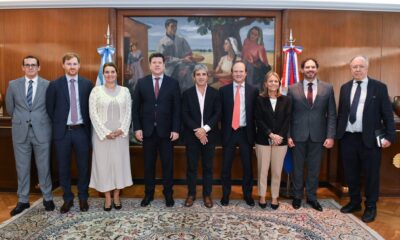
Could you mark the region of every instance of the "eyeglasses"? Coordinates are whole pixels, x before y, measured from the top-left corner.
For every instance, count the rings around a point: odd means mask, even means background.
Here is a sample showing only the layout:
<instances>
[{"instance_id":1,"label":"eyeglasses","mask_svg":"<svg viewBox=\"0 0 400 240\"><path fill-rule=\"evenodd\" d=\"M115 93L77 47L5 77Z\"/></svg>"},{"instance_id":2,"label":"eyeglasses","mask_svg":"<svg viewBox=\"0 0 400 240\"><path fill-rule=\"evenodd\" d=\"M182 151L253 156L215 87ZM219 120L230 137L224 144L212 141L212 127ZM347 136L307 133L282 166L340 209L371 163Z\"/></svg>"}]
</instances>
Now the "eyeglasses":
<instances>
[{"instance_id":1,"label":"eyeglasses","mask_svg":"<svg viewBox=\"0 0 400 240\"><path fill-rule=\"evenodd\" d=\"M24 67L29 68L34 68L38 66L37 64L24 64Z\"/></svg>"}]
</instances>

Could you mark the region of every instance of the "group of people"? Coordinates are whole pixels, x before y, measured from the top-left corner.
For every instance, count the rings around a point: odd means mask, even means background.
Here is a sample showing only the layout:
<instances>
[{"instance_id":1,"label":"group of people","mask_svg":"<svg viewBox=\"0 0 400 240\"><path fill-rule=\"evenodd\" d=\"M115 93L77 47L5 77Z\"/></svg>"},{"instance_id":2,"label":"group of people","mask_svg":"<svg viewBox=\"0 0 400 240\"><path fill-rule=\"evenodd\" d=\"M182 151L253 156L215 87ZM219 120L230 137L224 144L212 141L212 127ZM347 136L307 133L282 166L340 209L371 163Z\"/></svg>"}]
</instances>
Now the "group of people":
<instances>
[{"instance_id":1,"label":"group of people","mask_svg":"<svg viewBox=\"0 0 400 240\"><path fill-rule=\"evenodd\" d=\"M6 100L7 109L12 119L13 140L18 177L18 204L10 213L14 216L29 207L29 166L33 146L39 174L39 182L44 197L43 204L48 212L55 209L52 199L49 160L51 132L56 152L60 184L64 192L64 202L60 209L61 214L68 212L73 205L70 179L71 151L75 151L79 173L78 190L80 211L88 211L88 186L105 194L104 210L121 209L120 190L133 184L130 169L128 131L132 121L135 138L143 143L145 192L140 205L145 208L153 201L155 188L155 167L158 154L162 164L162 183L166 206L171 208L175 204L173 196L173 143L183 134L186 147L188 192L184 205L191 207L196 199L197 168L200 157L202 166L202 194L204 207L212 208L214 203L211 197L213 178L213 165L216 143L221 139L223 150L221 173L222 190L221 205L228 206L231 192L231 170L237 148L239 148L243 174L242 188L244 202L250 206L256 205L253 197L252 152L255 144L258 172L258 205L262 208L268 207L266 197L269 168L271 168L271 209L279 209L279 190L283 163L288 147L292 148L294 165L293 182L294 192L293 209L301 208L305 190L307 202L314 210L323 211L316 195L323 148L333 148L335 138L339 140L345 176L349 187L350 202L340 209L344 214L361 210L360 179L362 172L366 179L366 206L362 220L368 223L376 218L376 204L379 193L379 173L380 149L376 144L374 130L381 130L385 133L380 145L383 149L395 141L395 127L386 85L367 76L369 61L365 56L356 56L349 62L353 79L343 85L340 94L338 115L332 85L317 79L319 63L313 58L306 59L300 64L304 79L289 87L287 97L280 93L281 82L278 73L270 72L264 76L261 92L249 83L248 66L244 61L238 60L233 63L231 69L232 82L216 90L208 85L209 71L205 65L195 64L191 74L194 86L187 88L181 96L178 80L166 75L166 57L160 53L153 53L149 58L150 74L138 80L132 96L127 88L115 84L118 71L114 63L105 64L103 70L105 85L93 87L91 82L78 75L80 64L79 54L69 53L63 57L64 76L49 83L38 76L40 66L37 57L29 56L23 59L22 68L25 73L24 77L10 82ZM92 166L89 182L89 148L93 145Z\"/></svg>"}]
</instances>

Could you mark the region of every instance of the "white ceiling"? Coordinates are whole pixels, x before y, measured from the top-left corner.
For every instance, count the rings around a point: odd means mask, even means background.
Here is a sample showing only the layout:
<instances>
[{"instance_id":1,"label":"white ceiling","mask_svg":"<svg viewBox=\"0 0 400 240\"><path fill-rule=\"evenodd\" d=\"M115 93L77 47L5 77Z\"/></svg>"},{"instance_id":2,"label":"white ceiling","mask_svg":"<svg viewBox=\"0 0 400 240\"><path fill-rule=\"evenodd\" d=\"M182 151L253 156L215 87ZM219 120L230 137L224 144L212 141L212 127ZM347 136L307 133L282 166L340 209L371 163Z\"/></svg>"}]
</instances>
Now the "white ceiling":
<instances>
[{"instance_id":1,"label":"white ceiling","mask_svg":"<svg viewBox=\"0 0 400 240\"><path fill-rule=\"evenodd\" d=\"M115 8L141 8L145 9L152 8L163 8L176 9L180 8L211 9L315 9L338 10L382 11L391 12L400 12L400 0L310 0L189 0L113 0L49 0L45 1L41 0L0 0L0 9L38 8L106 8L110 7Z\"/></svg>"}]
</instances>

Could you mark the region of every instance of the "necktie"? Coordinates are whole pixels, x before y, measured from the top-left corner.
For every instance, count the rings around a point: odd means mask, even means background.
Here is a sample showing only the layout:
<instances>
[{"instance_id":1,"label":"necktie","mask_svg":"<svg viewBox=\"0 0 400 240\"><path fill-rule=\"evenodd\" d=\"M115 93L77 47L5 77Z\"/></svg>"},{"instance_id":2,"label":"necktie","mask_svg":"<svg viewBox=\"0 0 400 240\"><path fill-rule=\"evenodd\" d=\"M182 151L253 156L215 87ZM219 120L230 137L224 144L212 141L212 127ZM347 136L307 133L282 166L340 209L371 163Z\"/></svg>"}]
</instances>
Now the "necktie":
<instances>
[{"instance_id":1,"label":"necktie","mask_svg":"<svg viewBox=\"0 0 400 240\"><path fill-rule=\"evenodd\" d=\"M359 102L361 93L361 81L356 81L357 85L358 84L354 95L352 103L350 109L349 120L352 125L356 120L356 115Z\"/></svg>"},{"instance_id":2,"label":"necktie","mask_svg":"<svg viewBox=\"0 0 400 240\"><path fill-rule=\"evenodd\" d=\"M154 78L155 82L154 91L156 99L158 98L159 90L159 82L160 78L158 77L156 77Z\"/></svg>"},{"instance_id":3,"label":"necktie","mask_svg":"<svg viewBox=\"0 0 400 240\"><path fill-rule=\"evenodd\" d=\"M313 89L312 87L313 83L308 83L308 86L307 99L308 102L311 107L313 106Z\"/></svg>"},{"instance_id":4,"label":"necktie","mask_svg":"<svg viewBox=\"0 0 400 240\"><path fill-rule=\"evenodd\" d=\"M28 91L27 90L27 95L26 97L29 108L32 108L32 100L33 92L33 88L32 83L33 85L33 80L29 80Z\"/></svg>"},{"instance_id":5,"label":"necktie","mask_svg":"<svg viewBox=\"0 0 400 240\"><path fill-rule=\"evenodd\" d=\"M237 89L235 94L234 103L233 113L232 122L232 127L235 131L236 130L239 128L240 124L240 89L241 85L237 85Z\"/></svg>"},{"instance_id":6,"label":"necktie","mask_svg":"<svg viewBox=\"0 0 400 240\"><path fill-rule=\"evenodd\" d=\"M71 119L72 123L76 123L78 121L77 104L76 97L76 93L75 84L74 86L75 79L71 79L70 82L70 101L71 115Z\"/></svg>"}]
</instances>

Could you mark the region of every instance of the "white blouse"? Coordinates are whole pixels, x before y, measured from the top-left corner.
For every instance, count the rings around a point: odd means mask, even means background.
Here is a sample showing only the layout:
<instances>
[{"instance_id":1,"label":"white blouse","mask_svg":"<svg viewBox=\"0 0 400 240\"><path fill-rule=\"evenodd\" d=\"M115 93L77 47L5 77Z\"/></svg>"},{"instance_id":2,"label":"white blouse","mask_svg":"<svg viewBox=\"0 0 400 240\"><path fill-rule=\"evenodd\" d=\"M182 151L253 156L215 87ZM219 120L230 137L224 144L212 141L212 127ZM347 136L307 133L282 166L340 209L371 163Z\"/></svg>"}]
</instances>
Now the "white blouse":
<instances>
[{"instance_id":1,"label":"white blouse","mask_svg":"<svg viewBox=\"0 0 400 240\"><path fill-rule=\"evenodd\" d=\"M121 127L118 129L121 129L123 133L122 137L126 137L128 135L129 129L131 122L131 106L132 102L130 93L128 88L121 86L119 93L115 96L111 96L107 94L104 86L95 86L91 92L89 99L89 112L91 121L94 129L100 140L104 140L109 133L113 132L104 125L109 117L107 112L110 104L114 102L118 103L119 107L120 117L119 122L121 123Z\"/></svg>"}]
</instances>

